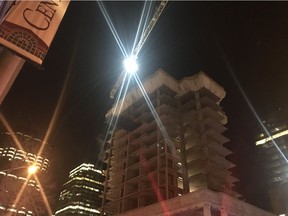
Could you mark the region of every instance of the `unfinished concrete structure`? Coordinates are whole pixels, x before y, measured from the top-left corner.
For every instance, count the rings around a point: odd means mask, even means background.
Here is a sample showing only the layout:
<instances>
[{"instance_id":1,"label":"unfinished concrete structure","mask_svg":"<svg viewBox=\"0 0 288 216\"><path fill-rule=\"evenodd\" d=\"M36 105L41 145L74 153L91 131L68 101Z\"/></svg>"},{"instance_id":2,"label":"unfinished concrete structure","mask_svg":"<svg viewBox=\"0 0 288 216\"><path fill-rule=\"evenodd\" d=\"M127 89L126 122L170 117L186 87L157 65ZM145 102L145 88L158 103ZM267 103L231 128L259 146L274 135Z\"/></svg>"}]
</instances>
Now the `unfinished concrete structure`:
<instances>
[{"instance_id":1,"label":"unfinished concrete structure","mask_svg":"<svg viewBox=\"0 0 288 216\"><path fill-rule=\"evenodd\" d=\"M185 216L277 216L254 206L232 197L224 193L218 192L214 192L208 189L201 189L196 191L186 194L180 197L177 197L147 206L145 207L132 210L118 215L121 216Z\"/></svg>"},{"instance_id":2,"label":"unfinished concrete structure","mask_svg":"<svg viewBox=\"0 0 288 216\"><path fill-rule=\"evenodd\" d=\"M172 198L207 187L213 191L224 192L233 196L239 195L231 190L237 179L231 176L229 169L235 165L224 158L231 152L222 145L230 140L221 134L227 129L223 125L227 123L227 118L219 104L225 96L225 90L203 72L197 74L178 81L160 69L142 83L158 115L154 115L138 87L129 90L123 102L123 106L119 116L119 122L109 141L109 156L107 162L106 182L104 191L102 211L112 214L117 214ZM112 118L112 109L106 115L107 119Z\"/></svg>"}]
</instances>

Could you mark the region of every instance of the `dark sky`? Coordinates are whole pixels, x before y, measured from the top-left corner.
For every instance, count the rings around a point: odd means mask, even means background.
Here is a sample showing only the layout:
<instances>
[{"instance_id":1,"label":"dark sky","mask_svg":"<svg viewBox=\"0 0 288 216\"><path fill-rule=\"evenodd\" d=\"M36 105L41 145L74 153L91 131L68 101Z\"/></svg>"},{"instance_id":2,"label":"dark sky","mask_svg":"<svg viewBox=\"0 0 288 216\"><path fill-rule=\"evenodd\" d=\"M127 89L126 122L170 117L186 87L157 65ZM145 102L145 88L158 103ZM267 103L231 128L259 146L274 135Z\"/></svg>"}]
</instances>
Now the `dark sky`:
<instances>
[{"instance_id":1,"label":"dark sky","mask_svg":"<svg viewBox=\"0 0 288 216\"><path fill-rule=\"evenodd\" d=\"M139 76L146 77L161 68L178 79L195 74L202 70L225 88L227 94L221 105L228 116L228 130L226 134L232 141L227 145L235 152L231 160L239 166L234 174L242 180L241 188L244 194L249 190L248 184L253 173L249 164L254 157L253 130L256 120L239 90L233 76L235 76L257 112L263 114L280 107L287 110L288 56L288 2L178 2L169 2L139 56ZM1 111L14 130L23 132L42 139L47 129L66 79L67 84L60 112L49 140L49 144L52 149L52 165L51 172L59 176L58 181L60 185L65 181L69 170L84 161L97 157L99 149L96 143L98 133L104 130L104 115L111 105L109 93L122 69L122 54L96 2L73 1L69 7L54 40L41 70L30 63L26 63L1 106ZM124 45L129 47L134 39L142 8L142 2L115 2L105 1L104 4Z\"/></svg>"}]
</instances>

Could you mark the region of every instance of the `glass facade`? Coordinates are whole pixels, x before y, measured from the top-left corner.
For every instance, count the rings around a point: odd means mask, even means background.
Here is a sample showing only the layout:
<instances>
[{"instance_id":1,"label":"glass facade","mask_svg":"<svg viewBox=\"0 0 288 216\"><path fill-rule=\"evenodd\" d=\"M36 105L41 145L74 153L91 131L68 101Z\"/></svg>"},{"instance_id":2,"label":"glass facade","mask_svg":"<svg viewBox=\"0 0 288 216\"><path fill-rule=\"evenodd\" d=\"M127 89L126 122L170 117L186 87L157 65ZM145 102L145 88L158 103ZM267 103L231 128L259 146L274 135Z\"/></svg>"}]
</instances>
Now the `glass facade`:
<instances>
[{"instance_id":1,"label":"glass facade","mask_svg":"<svg viewBox=\"0 0 288 216\"><path fill-rule=\"evenodd\" d=\"M57 216L80 215L87 216L91 216L100 215L100 211L98 209L101 205L102 200L99 196L103 193L103 183L104 179L103 170L97 169L95 165L86 163L84 163L72 170L69 175L69 180L63 185L63 189L59 197L59 205L58 209L55 214Z\"/></svg>"}]
</instances>

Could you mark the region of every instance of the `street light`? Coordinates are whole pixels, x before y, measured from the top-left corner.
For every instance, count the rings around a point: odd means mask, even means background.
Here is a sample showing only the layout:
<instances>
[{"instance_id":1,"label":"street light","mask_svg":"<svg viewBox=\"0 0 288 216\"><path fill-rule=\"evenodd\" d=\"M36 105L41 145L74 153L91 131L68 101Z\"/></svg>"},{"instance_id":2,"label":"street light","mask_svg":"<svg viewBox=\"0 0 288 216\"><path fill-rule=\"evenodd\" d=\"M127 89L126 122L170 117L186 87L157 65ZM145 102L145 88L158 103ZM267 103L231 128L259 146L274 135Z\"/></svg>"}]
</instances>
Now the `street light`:
<instances>
[{"instance_id":1,"label":"street light","mask_svg":"<svg viewBox=\"0 0 288 216\"><path fill-rule=\"evenodd\" d=\"M36 165L33 164L28 166L23 166L10 169L2 170L0 170L0 172L5 172L6 174L6 175L16 170L18 170L26 168L29 175L35 174L39 169Z\"/></svg>"},{"instance_id":2,"label":"street light","mask_svg":"<svg viewBox=\"0 0 288 216\"><path fill-rule=\"evenodd\" d=\"M16 170L25 169L23 168L27 169L27 177L24 179L26 179L26 183L27 183L31 180L29 180L31 176L35 174L38 170L39 168L35 165L33 164L28 166L23 166L15 168L3 170L0 170L0 173L5 176L3 176L1 181L0 182L0 192L1 192L5 177L6 175L6 177L10 177L11 174L10 173ZM23 180L23 177L21 177L17 176L17 179L22 178Z\"/></svg>"},{"instance_id":3,"label":"street light","mask_svg":"<svg viewBox=\"0 0 288 216\"><path fill-rule=\"evenodd\" d=\"M40 169L34 164L29 164L31 165L22 166L14 168L4 170L0 170L0 173L4 175L1 182L0 180L0 200L4 202L0 204L0 214L9 215L13 214L10 212L23 212L26 216L26 211L29 213L30 210L26 209L21 209L18 205L20 201L23 202L23 200L27 201L27 197L30 201L30 195L28 196L23 195L24 191L26 190L27 186L30 188L39 188L39 187L35 180L32 180L32 175L34 175ZM21 169L26 170L27 170L27 176L25 177L21 177L23 176L19 175L10 174L14 171L21 170ZM15 178L18 182L13 181L12 183L11 178L11 177ZM29 193L31 193L30 189L29 191L28 189ZM10 204L13 203L11 207ZM35 178L37 179L36 175ZM21 172L23 174L22 170Z\"/></svg>"},{"instance_id":4,"label":"street light","mask_svg":"<svg viewBox=\"0 0 288 216\"><path fill-rule=\"evenodd\" d=\"M30 165L27 170L28 170L28 174L32 175L36 173L38 171L38 167L34 165Z\"/></svg>"}]
</instances>

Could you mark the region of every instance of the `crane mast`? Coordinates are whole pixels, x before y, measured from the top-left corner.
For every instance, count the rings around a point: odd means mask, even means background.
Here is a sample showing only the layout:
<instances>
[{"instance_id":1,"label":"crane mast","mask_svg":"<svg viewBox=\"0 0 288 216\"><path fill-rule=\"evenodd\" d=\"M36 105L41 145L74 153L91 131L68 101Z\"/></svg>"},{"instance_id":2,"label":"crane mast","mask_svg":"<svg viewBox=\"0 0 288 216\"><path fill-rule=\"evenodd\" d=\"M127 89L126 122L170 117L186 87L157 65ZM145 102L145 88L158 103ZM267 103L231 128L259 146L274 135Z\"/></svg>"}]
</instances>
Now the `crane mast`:
<instances>
[{"instance_id":1,"label":"crane mast","mask_svg":"<svg viewBox=\"0 0 288 216\"><path fill-rule=\"evenodd\" d=\"M153 16L145 30L141 36L139 41L137 45L133 51L132 49L132 56L138 56L138 54L149 36L152 30L159 18L165 7L168 2L168 0L162 0L156 10ZM110 93L110 98L113 99L124 77L124 72L122 72L118 78L115 84Z\"/></svg>"}]
</instances>

